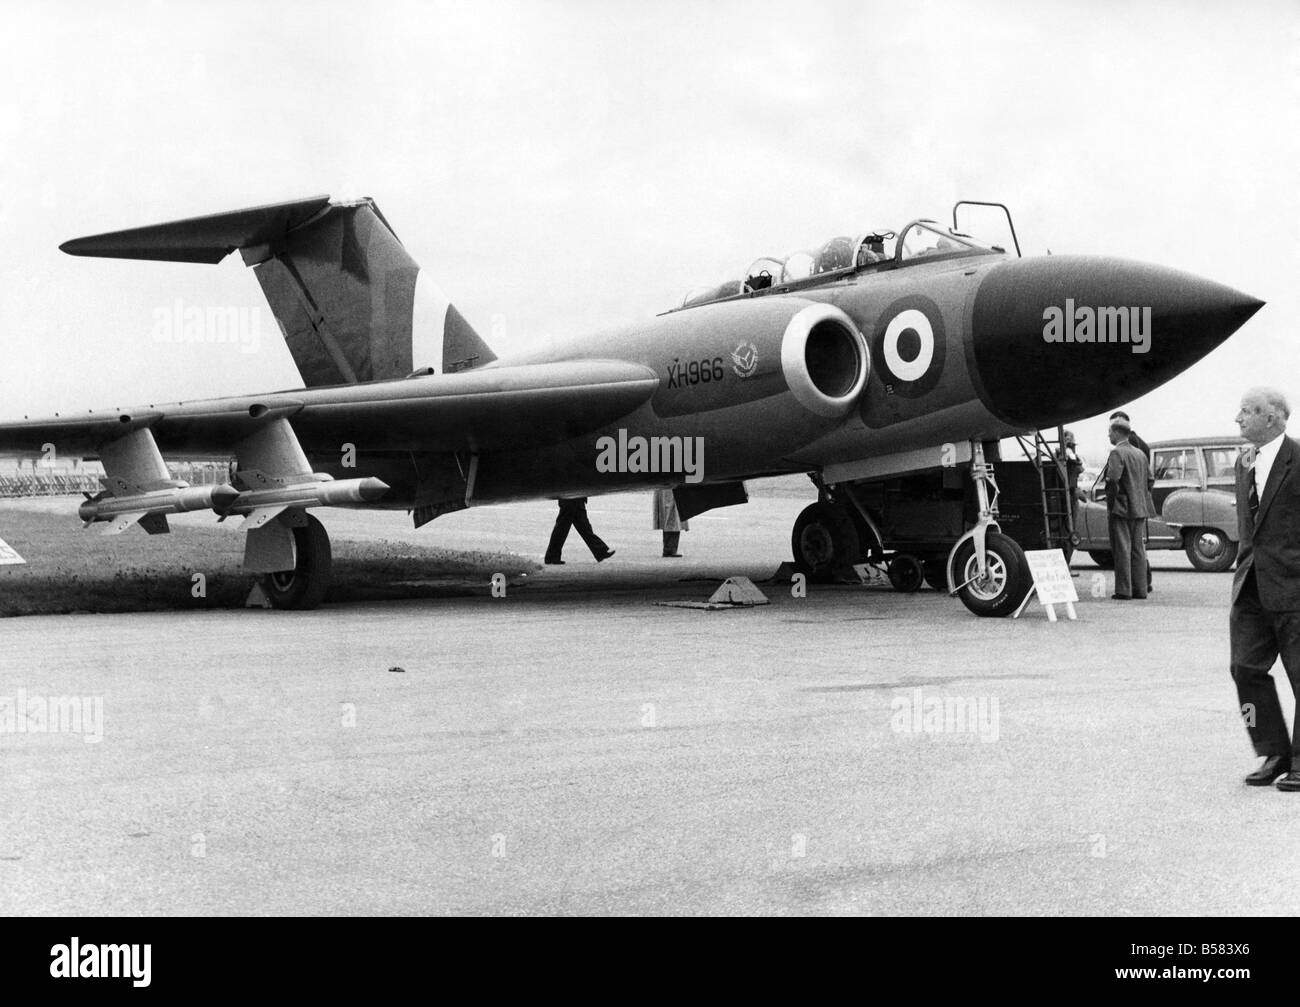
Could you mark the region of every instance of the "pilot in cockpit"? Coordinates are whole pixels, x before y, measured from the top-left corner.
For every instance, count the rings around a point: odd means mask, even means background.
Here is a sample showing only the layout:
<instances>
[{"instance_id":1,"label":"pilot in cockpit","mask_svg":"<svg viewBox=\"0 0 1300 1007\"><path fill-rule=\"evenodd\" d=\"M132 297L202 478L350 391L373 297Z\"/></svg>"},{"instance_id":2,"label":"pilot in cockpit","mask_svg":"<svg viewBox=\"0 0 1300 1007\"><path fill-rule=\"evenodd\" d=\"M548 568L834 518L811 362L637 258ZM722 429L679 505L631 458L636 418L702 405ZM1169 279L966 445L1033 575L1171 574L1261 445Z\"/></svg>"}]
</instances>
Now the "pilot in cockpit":
<instances>
[{"instance_id":1,"label":"pilot in cockpit","mask_svg":"<svg viewBox=\"0 0 1300 1007\"><path fill-rule=\"evenodd\" d=\"M884 239L881 235L872 234L864 238L858 249L856 265L860 266L882 261L887 258L884 247Z\"/></svg>"}]
</instances>

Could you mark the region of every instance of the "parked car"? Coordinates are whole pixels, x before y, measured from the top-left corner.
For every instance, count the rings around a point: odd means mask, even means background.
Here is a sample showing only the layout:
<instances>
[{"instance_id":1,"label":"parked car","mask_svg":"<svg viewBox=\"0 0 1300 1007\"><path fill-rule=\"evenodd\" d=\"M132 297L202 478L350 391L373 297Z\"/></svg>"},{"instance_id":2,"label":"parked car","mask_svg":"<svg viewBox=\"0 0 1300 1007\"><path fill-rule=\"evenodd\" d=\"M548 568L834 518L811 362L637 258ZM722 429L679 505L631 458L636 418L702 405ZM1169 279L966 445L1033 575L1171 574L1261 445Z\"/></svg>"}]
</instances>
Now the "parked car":
<instances>
[{"instance_id":1,"label":"parked car","mask_svg":"<svg viewBox=\"0 0 1300 1007\"><path fill-rule=\"evenodd\" d=\"M1183 549L1196 569L1211 572L1230 569L1238 552L1238 539L1234 465L1245 441L1238 437L1207 438L1203 437L1156 442L1151 445L1151 462L1155 483L1151 494L1161 517L1148 521L1148 549ZM1087 499L1079 502L1075 522L1080 548L1087 551L1097 565L1107 568L1114 566L1108 535L1104 478L1100 472L1090 483L1079 481Z\"/></svg>"}]
</instances>

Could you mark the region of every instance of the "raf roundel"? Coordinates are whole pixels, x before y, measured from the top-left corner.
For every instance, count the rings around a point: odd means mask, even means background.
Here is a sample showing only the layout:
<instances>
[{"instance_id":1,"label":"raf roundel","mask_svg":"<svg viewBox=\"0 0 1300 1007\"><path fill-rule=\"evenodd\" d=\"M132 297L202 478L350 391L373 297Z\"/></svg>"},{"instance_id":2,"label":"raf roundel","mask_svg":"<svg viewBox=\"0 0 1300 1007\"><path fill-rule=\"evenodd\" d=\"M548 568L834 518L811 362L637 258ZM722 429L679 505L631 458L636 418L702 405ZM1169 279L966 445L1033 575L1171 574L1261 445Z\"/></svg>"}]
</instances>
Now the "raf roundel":
<instances>
[{"instance_id":1,"label":"raf roundel","mask_svg":"<svg viewBox=\"0 0 1300 1007\"><path fill-rule=\"evenodd\" d=\"M902 381L915 381L924 377L934 358L934 339L933 328L923 312L917 309L908 309L895 316L887 326L883 343L886 364L891 372Z\"/></svg>"},{"instance_id":2,"label":"raf roundel","mask_svg":"<svg viewBox=\"0 0 1300 1007\"><path fill-rule=\"evenodd\" d=\"M934 302L922 296L911 296L894 303L881 316L873 343L874 356L879 375L892 393L912 398L926 393L936 385L942 372L947 347L941 313Z\"/></svg>"}]
</instances>

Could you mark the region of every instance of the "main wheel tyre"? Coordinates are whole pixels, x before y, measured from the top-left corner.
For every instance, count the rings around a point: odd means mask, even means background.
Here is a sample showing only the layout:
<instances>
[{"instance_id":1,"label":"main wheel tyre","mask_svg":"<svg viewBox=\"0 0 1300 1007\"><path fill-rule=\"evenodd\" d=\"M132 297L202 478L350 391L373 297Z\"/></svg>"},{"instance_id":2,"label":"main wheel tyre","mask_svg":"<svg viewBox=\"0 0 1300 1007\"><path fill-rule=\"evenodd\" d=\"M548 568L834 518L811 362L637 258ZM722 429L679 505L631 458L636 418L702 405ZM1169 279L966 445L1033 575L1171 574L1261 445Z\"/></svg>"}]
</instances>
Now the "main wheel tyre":
<instances>
[{"instance_id":1,"label":"main wheel tyre","mask_svg":"<svg viewBox=\"0 0 1300 1007\"><path fill-rule=\"evenodd\" d=\"M307 514L307 525L293 528L295 551L295 564L294 569L267 574L262 579L263 590L274 608L289 610L306 610L316 608L323 599L329 584L332 561L332 555L328 535L320 521L313 516Z\"/></svg>"},{"instance_id":2,"label":"main wheel tyre","mask_svg":"<svg viewBox=\"0 0 1300 1007\"><path fill-rule=\"evenodd\" d=\"M1197 570L1205 572L1220 572L1229 569L1235 561L1238 550L1238 544L1230 540L1222 531L1212 528L1191 529L1185 536L1185 551L1190 561Z\"/></svg>"},{"instance_id":3,"label":"main wheel tyre","mask_svg":"<svg viewBox=\"0 0 1300 1007\"><path fill-rule=\"evenodd\" d=\"M915 556L908 554L898 554L890 562L888 568L888 576L893 587L898 591L904 593L913 593L919 590L924 580L924 573L921 561Z\"/></svg>"},{"instance_id":4,"label":"main wheel tyre","mask_svg":"<svg viewBox=\"0 0 1300 1007\"><path fill-rule=\"evenodd\" d=\"M806 507L796 520L792 534L792 549L795 566L801 572L813 577L828 577L835 569L860 562L860 540L853 521L845 510L830 504L819 502Z\"/></svg>"},{"instance_id":5,"label":"main wheel tyre","mask_svg":"<svg viewBox=\"0 0 1300 1007\"><path fill-rule=\"evenodd\" d=\"M1000 533L992 532L986 535L987 572L983 577L978 577L978 567L973 539L963 542L953 560L953 574L955 583L962 586L957 594L969 610L979 616L999 617L1011 614L1023 600L1031 585L1031 580L1023 551L1015 541Z\"/></svg>"},{"instance_id":6,"label":"main wheel tyre","mask_svg":"<svg viewBox=\"0 0 1300 1007\"><path fill-rule=\"evenodd\" d=\"M1102 569L1112 569L1114 565L1114 560L1113 553L1109 551L1097 550L1089 550L1088 554L1095 564Z\"/></svg>"}]
</instances>

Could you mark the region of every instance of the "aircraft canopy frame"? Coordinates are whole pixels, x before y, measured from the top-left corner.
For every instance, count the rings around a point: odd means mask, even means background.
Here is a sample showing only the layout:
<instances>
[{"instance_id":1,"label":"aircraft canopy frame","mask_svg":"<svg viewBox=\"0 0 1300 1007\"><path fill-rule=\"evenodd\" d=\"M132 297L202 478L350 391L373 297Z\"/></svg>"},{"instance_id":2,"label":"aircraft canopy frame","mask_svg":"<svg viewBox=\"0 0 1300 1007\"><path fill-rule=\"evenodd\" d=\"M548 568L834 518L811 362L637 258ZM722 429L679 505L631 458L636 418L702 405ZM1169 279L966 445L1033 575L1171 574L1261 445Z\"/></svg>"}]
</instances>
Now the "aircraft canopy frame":
<instances>
[{"instance_id":1,"label":"aircraft canopy frame","mask_svg":"<svg viewBox=\"0 0 1300 1007\"><path fill-rule=\"evenodd\" d=\"M985 245L964 234L948 229L928 217L911 221L898 232L888 229L867 231L854 238L843 235L832 237L820 246L796 250L785 257L761 256L752 262L741 279L690 290L677 310L734 299L801 290L857 275L861 272L883 272L920 263L1006 253L995 246Z\"/></svg>"}]
</instances>

